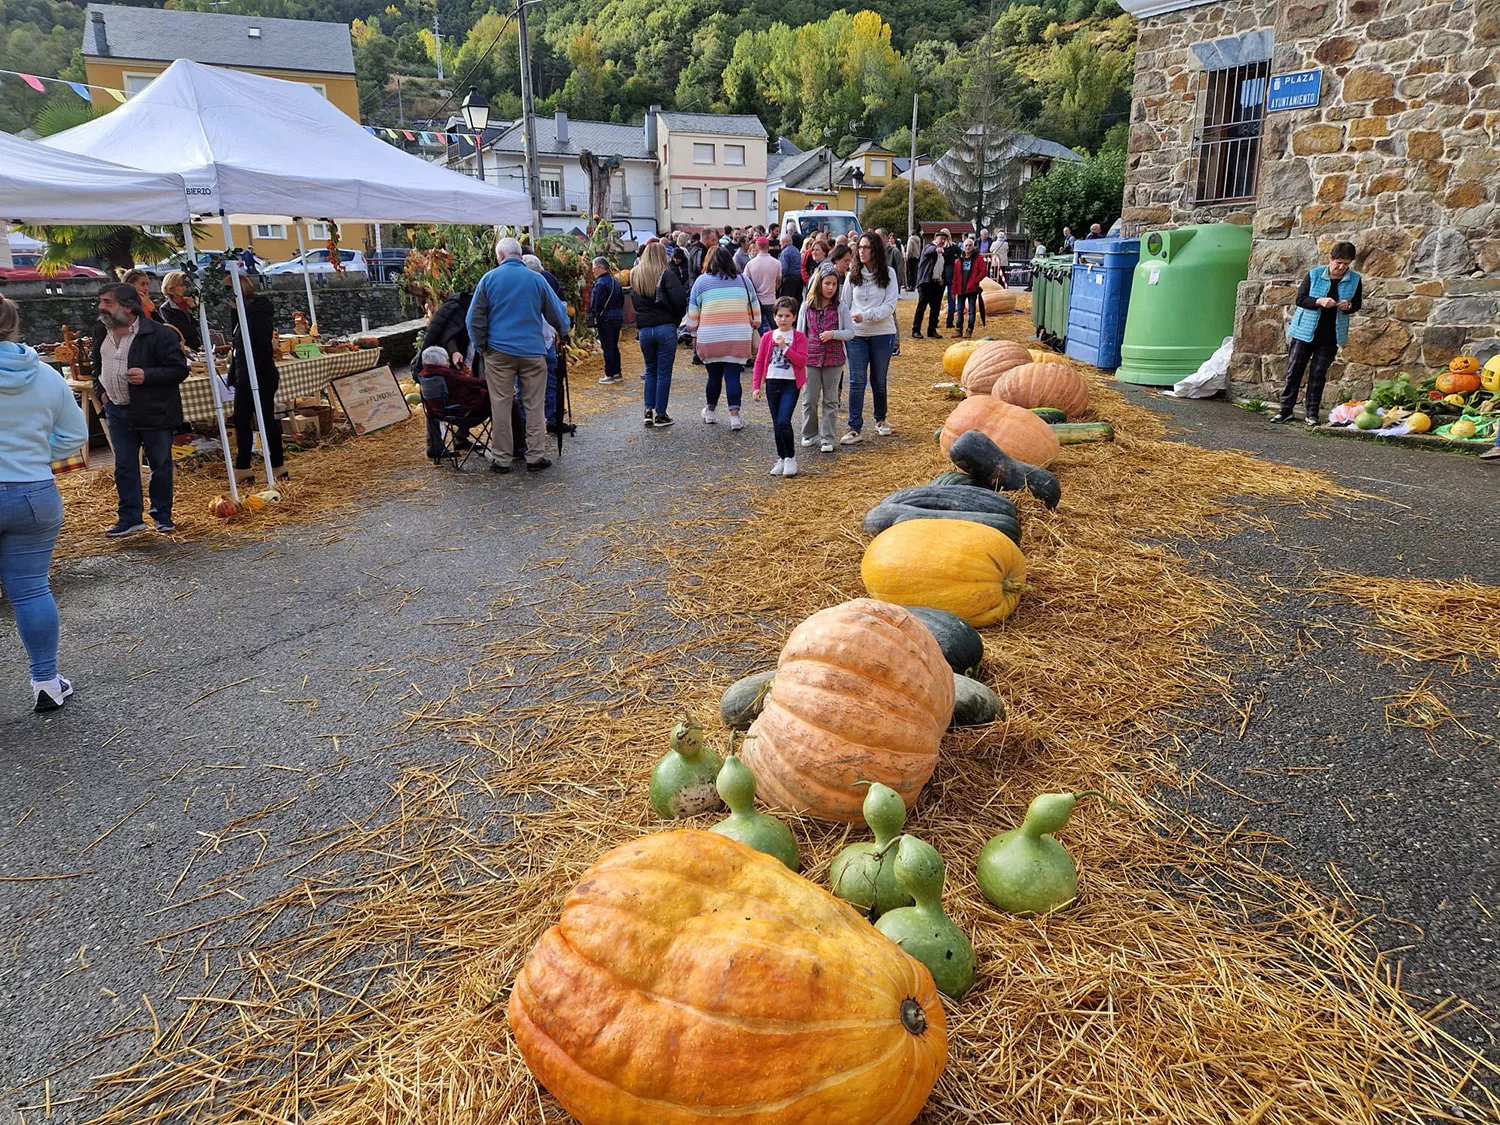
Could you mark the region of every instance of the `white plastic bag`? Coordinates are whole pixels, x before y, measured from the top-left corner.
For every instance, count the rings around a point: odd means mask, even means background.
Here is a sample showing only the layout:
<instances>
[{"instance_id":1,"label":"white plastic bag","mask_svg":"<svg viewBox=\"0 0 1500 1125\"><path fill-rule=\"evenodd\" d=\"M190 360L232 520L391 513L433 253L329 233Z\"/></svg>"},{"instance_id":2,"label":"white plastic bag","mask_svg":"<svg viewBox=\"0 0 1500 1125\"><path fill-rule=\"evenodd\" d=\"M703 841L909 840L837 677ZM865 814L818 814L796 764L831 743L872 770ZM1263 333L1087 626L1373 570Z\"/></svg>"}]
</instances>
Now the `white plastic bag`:
<instances>
[{"instance_id":1,"label":"white plastic bag","mask_svg":"<svg viewBox=\"0 0 1500 1125\"><path fill-rule=\"evenodd\" d=\"M1194 374L1180 381L1169 391L1162 391L1163 395L1182 398L1206 398L1227 390L1227 373L1233 349L1234 337L1224 337L1220 346L1199 368Z\"/></svg>"}]
</instances>

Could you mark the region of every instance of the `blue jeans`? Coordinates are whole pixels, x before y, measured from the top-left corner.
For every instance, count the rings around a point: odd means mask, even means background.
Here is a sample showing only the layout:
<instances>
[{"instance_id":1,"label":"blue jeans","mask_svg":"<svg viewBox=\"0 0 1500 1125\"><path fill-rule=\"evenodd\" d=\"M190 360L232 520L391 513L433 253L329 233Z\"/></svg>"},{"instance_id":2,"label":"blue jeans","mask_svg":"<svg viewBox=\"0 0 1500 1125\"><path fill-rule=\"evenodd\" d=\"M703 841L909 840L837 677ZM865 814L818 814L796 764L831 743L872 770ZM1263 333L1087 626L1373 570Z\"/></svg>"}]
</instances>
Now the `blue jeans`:
<instances>
[{"instance_id":1,"label":"blue jeans","mask_svg":"<svg viewBox=\"0 0 1500 1125\"><path fill-rule=\"evenodd\" d=\"M558 359L555 345L548 347L545 358L547 369L547 376L544 412L547 423L552 424L558 421L557 412L557 402L558 382L557 371Z\"/></svg>"},{"instance_id":2,"label":"blue jeans","mask_svg":"<svg viewBox=\"0 0 1500 1125\"><path fill-rule=\"evenodd\" d=\"M57 677L57 654L59 635L59 614L48 581L51 559L63 518L62 498L53 479L38 482L0 483L0 587L14 608L18 630L29 657L31 679L40 683Z\"/></svg>"},{"instance_id":3,"label":"blue jeans","mask_svg":"<svg viewBox=\"0 0 1500 1125\"><path fill-rule=\"evenodd\" d=\"M792 423L792 419L799 396L799 388L794 379L767 378L764 383L768 408L772 418L774 435L778 458L795 458L796 446Z\"/></svg>"},{"instance_id":4,"label":"blue jeans","mask_svg":"<svg viewBox=\"0 0 1500 1125\"><path fill-rule=\"evenodd\" d=\"M666 414L672 379L672 370L677 344L677 331L675 325L665 324L637 329L637 338L645 361L644 384L644 408L657 414Z\"/></svg>"},{"instance_id":5,"label":"blue jeans","mask_svg":"<svg viewBox=\"0 0 1500 1125\"><path fill-rule=\"evenodd\" d=\"M706 392L706 401L710 409L716 409L722 387L726 393L727 404L730 410L740 410L742 399L742 390L741 377L744 365L725 362L709 362L704 365L707 371Z\"/></svg>"},{"instance_id":6,"label":"blue jeans","mask_svg":"<svg viewBox=\"0 0 1500 1125\"><path fill-rule=\"evenodd\" d=\"M893 333L881 336L865 337L855 336L846 342L845 347L849 371L849 429L857 433L862 430L864 393L868 381L873 396L873 415L877 423L885 421L887 413L887 380L890 360L896 339Z\"/></svg>"},{"instance_id":7,"label":"blue jeans","mask_svg":"<svg viewBox=\"0 0 1500 1125\"><path fill-rule=\"evenodd\" d=\"M143 500L139 467L143 449L150 471L148 485L151 517L158 523L171 521L173 498L173 462L171 452L173 433L171 429L137 429L130 425L127 409L109 402L104 409L115 458L114 476L118 497L118 520L121 525L132 526L142 522ZM241 448L248 451L250 441L242 434ZM268 418L268 428L276 420Z\"/></svg>"}]
</instances>

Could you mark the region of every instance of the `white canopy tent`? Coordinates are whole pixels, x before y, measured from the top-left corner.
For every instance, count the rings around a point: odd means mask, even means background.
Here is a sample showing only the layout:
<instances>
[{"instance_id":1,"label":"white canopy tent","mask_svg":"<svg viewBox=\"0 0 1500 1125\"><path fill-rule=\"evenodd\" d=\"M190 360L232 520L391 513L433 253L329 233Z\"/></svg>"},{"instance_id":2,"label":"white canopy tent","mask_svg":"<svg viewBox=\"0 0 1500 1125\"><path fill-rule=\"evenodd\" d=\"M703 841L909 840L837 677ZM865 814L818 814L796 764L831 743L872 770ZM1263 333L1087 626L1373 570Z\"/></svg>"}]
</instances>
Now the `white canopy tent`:
<instances>
[{"instance_id":1,"label":"white canopy tent","mask_svg":"<svg viewBox=\"0 0 1500 1125\"><path fill-rule=\"evenodd\" d=\"M231 243L230 215L273 216L299 223L304 218L343 221L497 224L530 222L531 209L524 194L505 191L404 153L371 135L308 85L202 65L180 58L138 95L100 118L44 140L49 147L131 165L144 163L182 175L193 212L219 214L227 246ZM268 479L273 479L254 363L248 362ZM239 304L240 274L234 266L230 271ZM241 333L248 340L248 327L241 307Z\"/></svg>"},{"instance_id":2,"label":"white canopy tent","mask_svg":"<svg viewBox=\"0 0 1500 1125\"><path fill-rule=\"evenodd\" d=\"M65 152L0 133L0 218L38 225L181 225L190 251L193 243L185 182L179 174L142 171L71 152ZM212 346L206 348L206 361L213 386L216 418L232 494L238 499ZM199 301L200 326L205 342L210 338L205 305Z\"/></svg>"}]
</instances>

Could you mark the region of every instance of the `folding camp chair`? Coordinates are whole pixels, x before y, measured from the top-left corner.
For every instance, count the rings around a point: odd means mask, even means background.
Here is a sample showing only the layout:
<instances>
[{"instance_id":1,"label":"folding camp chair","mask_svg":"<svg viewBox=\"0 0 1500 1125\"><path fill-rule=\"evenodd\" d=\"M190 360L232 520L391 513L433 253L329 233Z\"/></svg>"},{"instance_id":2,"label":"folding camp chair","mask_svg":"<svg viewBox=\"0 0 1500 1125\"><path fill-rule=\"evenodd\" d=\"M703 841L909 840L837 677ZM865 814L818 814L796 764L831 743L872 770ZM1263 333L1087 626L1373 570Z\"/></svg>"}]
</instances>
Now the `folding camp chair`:
<instances>
[{"instance_id":1,"label":"folding camp chair","mask_svg":"<svg viewBox=\"0 0 1500 1125\"><path fill-rule=\"evenodd\" d=\"M417 380L424 410L429 420L438 423L441 444L439 454L435 462L448 461L455 470L462 470L472 456L487 456L492 423L489 413L478 416L464 414L459 407L450 402L446 378L440 375L419 376ZM458 434L461 429L467 429L470 435L468 449L459 449Z\"/></svg>"}]
</instances>

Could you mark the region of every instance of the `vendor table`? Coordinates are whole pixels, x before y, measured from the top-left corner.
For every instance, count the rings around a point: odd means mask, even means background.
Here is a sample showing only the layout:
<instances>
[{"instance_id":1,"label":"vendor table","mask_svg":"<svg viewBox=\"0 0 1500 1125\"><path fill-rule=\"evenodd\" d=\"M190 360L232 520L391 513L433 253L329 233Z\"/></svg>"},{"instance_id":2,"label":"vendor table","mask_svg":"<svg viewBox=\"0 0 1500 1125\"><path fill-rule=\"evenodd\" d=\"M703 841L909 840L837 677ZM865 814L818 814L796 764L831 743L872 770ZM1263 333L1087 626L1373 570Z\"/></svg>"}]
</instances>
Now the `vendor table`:
<instances>
[{"instance_id":1,"label":"vendor table","mask_svg":"<svg viewBox=\"0 0 1500 1125\"><path fill-rule=\"evenodd\" d=\"M283 358L277 360L278 382L277 402L289 402L293 399L320 395L333 378L368 370L380 365L382 352L377 348L363 348L352 351L340 352L305 359ZM189 376L180 388L184 416L187 421L206 421L214 419L213 392L207 375Z\"/></svg>"}]
</instances>

